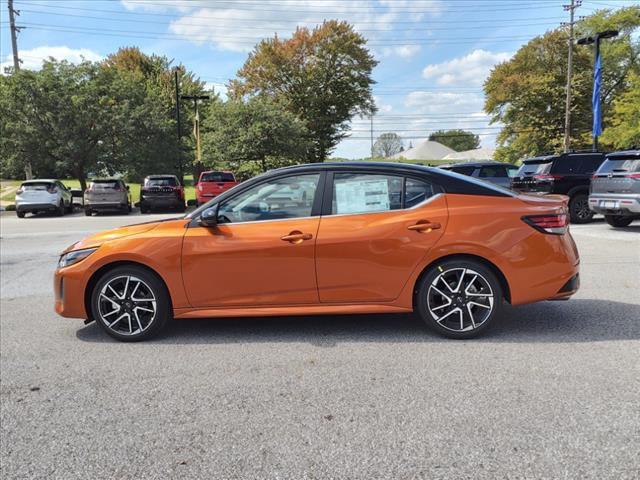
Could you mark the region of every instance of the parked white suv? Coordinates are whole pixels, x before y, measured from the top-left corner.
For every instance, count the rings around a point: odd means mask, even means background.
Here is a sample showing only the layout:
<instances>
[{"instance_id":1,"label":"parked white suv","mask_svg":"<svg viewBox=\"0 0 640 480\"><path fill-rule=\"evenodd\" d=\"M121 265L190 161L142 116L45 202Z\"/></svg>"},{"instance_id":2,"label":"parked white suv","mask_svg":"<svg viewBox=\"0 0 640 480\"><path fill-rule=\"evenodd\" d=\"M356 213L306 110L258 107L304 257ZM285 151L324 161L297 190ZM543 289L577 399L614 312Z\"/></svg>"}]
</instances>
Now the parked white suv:
<instances>
[{"instance_id":1,"label":"parked white suv","mask_svg":"<svg viewBox=\"0 0 640 480\"><path fill-rule=\"evenodd\" d=\"M23 218L26 213L53 212L63 216L65 212L71 212L73 205L72 192L63 184L59 180L47 179L24 181L17 191L15 199L16 213L19 218Z\"/></svg>"}]
</instances>

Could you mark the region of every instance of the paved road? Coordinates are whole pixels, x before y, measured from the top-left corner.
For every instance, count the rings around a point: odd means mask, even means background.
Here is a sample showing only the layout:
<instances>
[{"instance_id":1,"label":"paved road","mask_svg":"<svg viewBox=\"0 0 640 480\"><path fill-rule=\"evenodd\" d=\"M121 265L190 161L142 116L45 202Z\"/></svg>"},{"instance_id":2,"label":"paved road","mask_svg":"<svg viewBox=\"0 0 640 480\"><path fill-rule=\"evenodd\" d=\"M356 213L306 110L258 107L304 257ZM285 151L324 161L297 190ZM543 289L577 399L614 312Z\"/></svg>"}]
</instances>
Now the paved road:
<instances>
[{"instance_id":1,"label":"paved road","mask_svg":"<svg viewBox=\"0 0 640 480\"><path fill-rule=\"evenodd\" d=\"M0 475L4 478L226 478L360 478L364 479L557 478L640 478L640 293L640 225L614 231L602 222L571 227L582 255L582 290L571 300L508 309L490 335L475 341L449 341L434 335L408 315L175 321L165 337L148 343L124 344L110 340L96 326L57 317L52 311L51 276L59 251L86 233L138 220L119 216L16 219L12 214L1 214L1 265L0 384L1 442Z\"/></svg>"}]
</instances>

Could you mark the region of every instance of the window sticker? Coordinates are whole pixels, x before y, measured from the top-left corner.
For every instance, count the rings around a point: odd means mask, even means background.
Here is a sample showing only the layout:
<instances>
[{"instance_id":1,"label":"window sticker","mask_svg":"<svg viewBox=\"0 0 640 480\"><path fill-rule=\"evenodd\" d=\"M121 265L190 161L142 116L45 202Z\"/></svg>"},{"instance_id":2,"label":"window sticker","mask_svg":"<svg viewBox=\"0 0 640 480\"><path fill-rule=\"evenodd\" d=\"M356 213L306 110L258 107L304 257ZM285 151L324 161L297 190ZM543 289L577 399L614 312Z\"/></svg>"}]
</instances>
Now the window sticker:
<instances>
[{"instance_id":1,"label":"window sticker","mask_svg":"<svg viewBox=\"0 0 640 480\"><path fill-rule=\"evenodd\" d=\"M390 210L388 179L372 179L370 180L351 180L335 183L336 197L336 209L338 214L373 212Z\"/></svg>"}]
</instances>

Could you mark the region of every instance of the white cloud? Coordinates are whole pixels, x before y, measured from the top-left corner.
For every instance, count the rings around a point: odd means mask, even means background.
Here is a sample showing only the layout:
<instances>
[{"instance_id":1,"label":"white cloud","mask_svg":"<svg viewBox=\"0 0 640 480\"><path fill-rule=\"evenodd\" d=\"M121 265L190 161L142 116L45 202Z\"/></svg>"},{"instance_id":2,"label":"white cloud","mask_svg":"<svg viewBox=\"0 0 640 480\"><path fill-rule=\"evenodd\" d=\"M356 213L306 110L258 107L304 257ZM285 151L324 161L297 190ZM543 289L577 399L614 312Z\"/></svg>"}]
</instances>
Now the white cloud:
<instances>
[{"instance_id":1,"label":"white cloud","mask_svg":"<svg viewBox=\"0 0 640 480\"><path fill-rule=\"evenodd\" d=\"M65 46L40 46L32 49L24 50L20 50L19 56L22 61L21 68L36 70L42 67L42 61L52 57L58 60L67 60L73 63L78 63L83 60L94 61L102 60L104 57L96 52L85 48L75 49ZM12 55L7 55L2 60L0 67L0 71L4 72L4 69L13 65Z\"/></svg>"},{"instance_id":2,"label":"white cloud","mask_svg":"<svg viewBox=\"0 0 640 480\"><path fill-rule=\"evenodd\" d=\"M417 54L421 49L420 45L414 45L403 45L391 47L384 47L382 50L382 56L387 57L400 57L406 59L410 58Z\"/></svg>"},{"instance_id":3,"label":"white cloud","mask_svg":"<svg viewBox=\"0 0 640 480\"><path fill-rule=\"evenodd\" d=\"M228 90L226 85L222 83L216 82L205 82L205 89L212 91L216 94L218 94L221 96L222 100L226 100L228 95Z\"/></svg>"},{"instance_id":4,"label":"white cloud","mask_svg":"<svg viewBox=\"0 0 640 480\"><path fill-rule=\"evenodd\" d=\"M394 22L406 17L406 8L424 8L427 13L416 12L411 14L413 20L419 20L426 16L437 16L442 4L440 0L390 1L360 0L347 1L339 0L325 0L321 3L311 3L305 0L281 0L276 4L236 4L222 2L220 4L200 2L191 4L193 8L169 24L170 33L185 36L196 44L201 45L210 43L221 49L242 52L248 51L263 38L271 37L275 34L285 38L289 37L297 26L313 27L326 19L346 20L373 42L384 39L385 34L397 36L400 32L394 31ZM383 55L395 55L407 58L415 55L420 47L413 45L400 46L382 52ZM143 8L138 0L122 0L128 8ZM171 3L174 9L186 8L182 2L175 0Z\"/></svg>"},{"instance_id":5,"label":"white cloud","mask_svg":"<svg viewBox=\"0 0 640 480\"><path fill-rule=\"evenodd\" d=\"M412 91L406 97L404 103L405 107L409 108L418 113L432 114L439 113L451 113L462 112L466 113L475 112L482 112L484 100L481 94L475 93L437 92L429 91Z\"/></svg>"},{"instance_id":6,"label":"white cloud","mask_svg":"<svg viewBox=\"0 0 640 480\"><path fill-rule=\"evenodd\" d=\"M132 11L139 10L154 12L161 12L175 10L182 12L190 11L193 7L193 3L188 0L163 0L159 2L158 0L121 0L121 4L128 10Z\"/></svg>"},{"instance_id":7,"label":"white cloud","mask_svg":"<svg viewBox=\"0 0 640 480\"><path fill-rule=\"evenodd\" d=\"M431 79L435 79L436 84L446 86L462 85L467 86L477 86L482 85L493 66L510 58L512 54L504 52L492 52L480 49L477 49L464 56L440 63L428 65L424 68L422 73L424 78Z\"/></svg>"}]
</instances>

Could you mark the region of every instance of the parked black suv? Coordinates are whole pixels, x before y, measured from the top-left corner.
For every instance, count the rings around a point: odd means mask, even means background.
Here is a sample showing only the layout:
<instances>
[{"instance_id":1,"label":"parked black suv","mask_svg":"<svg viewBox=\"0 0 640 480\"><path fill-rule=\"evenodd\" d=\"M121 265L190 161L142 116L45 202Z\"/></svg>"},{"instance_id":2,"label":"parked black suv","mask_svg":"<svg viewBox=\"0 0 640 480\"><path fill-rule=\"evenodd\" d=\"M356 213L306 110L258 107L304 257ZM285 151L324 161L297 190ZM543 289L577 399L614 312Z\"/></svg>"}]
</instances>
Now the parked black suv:
<instances>
[{"instance_id":1,"label":"parked black suv","mask_svg":"<svg viewBox=\"0 0 640 480\"><path fill-rule=\"evenodd\" d=\"M140 209L141 213L147 213L154 209L164 209L169 208L176 209L181 212L184 212L186 208L185 201L185 192L183 187L175 175L149 175L144 180L140 193Z\"/></svg>"},{"instance_id":2,"label":"parked black suv","mask_svg":"<svg viewBox=\"0 0 640 480\"><path fill-rule=\"evenodd\" d=\"M570 196L569 209L571 222L579 224L590 222L595 212L590 210L588 199L590 182L593 174L604 161L605 155L599 152L571 152L555 155L542 156L526 159L511 183L513 189L522 192L560 194Z\"/></svg>"}]
</instances>

